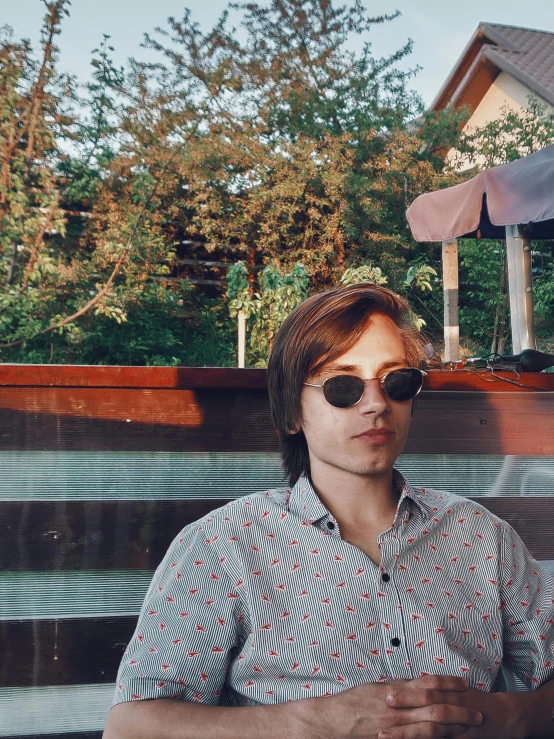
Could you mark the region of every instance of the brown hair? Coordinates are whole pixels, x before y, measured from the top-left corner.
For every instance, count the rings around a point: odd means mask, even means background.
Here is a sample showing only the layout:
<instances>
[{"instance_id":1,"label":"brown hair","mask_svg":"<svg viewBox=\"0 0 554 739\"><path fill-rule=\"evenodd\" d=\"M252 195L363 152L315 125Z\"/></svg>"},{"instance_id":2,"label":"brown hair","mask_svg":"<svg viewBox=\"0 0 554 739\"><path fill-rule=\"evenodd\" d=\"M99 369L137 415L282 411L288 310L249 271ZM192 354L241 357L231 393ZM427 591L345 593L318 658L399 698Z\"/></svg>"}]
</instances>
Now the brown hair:
<instances>
[{"instance_id":1,"label":"brown hair","mask_svg":"<svg viewBox=\"0 0 554 739\"><path fill-rule=\"evenodd\" d=\"M286 319L275 336L268 365L267 376L271 413L279 435L284 468L290 484L294 484L301 474L310 474L308 447L303 432L291 433L291 430L298 429L301 423L301 394L303 382L329 362L333 361L351 348L362 335L373 314L380 313L389 316L400 330L406 350L407 359L411 366L420 366L424 355L423 348L424 340L410 320L410 307L404 299L390 290L373 284L363 283L329 290L312 296L296 307Z\"/></svg>"}]
</instances>

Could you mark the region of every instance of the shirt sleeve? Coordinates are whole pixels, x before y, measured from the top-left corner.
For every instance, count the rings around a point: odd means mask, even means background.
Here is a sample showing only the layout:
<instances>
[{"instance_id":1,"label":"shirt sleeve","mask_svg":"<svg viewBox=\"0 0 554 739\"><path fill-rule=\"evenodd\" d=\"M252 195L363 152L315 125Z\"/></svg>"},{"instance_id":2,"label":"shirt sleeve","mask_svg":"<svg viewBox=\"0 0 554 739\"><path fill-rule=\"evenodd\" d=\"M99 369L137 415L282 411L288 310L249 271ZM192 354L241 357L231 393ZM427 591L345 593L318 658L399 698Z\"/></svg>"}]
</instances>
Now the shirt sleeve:
<instances>
[{"instance_id":1,"label":"shirt sleeve","mask_svg":"<svg viewBox=\"0 0 554 739\"><path fill-rule=\"evenodd\" d=\"M501 544L501 596L500 606L503 613L504 635L504 660L506 665L532 691L554 677L554 582L552 576L533 558L516 532L508 524L504 523Z\"/></svg>"},{"instance_id":2,"label":"shirt sleeve","mask_svg":"<svg viewBox=\"0 0 554 739\"><path fill-rule=\"evenodd\" d=\"M201 521L187 527L177 536L155 573L142 606L136 629L123 657L118 673L113 704L130 701L158 698L172 698L215 705L219 703L223 692L227 671L236 649L242 641L242 629L241 600L225 567L225 557L220 554L204 530Z\"/></svg>"}]
</instances>

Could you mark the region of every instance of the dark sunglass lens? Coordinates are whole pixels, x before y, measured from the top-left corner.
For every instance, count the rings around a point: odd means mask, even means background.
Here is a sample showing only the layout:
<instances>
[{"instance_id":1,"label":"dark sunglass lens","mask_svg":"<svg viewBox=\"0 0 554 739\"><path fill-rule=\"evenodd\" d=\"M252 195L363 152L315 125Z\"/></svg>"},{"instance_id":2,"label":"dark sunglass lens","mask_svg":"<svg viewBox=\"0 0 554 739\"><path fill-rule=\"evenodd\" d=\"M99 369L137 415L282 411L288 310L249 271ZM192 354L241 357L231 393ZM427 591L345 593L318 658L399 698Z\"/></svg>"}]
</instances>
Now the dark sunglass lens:
<instances>
[{"instance_id":1,"label":"dark sunglass lens","mask_svg":"<svg viewBox=\"0 0 554 739\"><path fill-rule=\"evenodd\" d=\"M363 394L364 390L364 382L360 377L345 375L336 376L325 381L323 388L325 399L332 405L339 408L345 408L353 406L359 401Z\"/></svg>"},{"instance_id":2,"label":"dark sunglass lens","mask_svg":"<svg viewBox=\"0 0 554 739\"><path fill-rule=\"evenodd\" d=\"M421 372L415 368L407 368L392 371L386 377L384 382L386 391L390 398L397 401L404 401L412 399L416 396L422 386L423 376Z\"/></svg>"}]
</instances>

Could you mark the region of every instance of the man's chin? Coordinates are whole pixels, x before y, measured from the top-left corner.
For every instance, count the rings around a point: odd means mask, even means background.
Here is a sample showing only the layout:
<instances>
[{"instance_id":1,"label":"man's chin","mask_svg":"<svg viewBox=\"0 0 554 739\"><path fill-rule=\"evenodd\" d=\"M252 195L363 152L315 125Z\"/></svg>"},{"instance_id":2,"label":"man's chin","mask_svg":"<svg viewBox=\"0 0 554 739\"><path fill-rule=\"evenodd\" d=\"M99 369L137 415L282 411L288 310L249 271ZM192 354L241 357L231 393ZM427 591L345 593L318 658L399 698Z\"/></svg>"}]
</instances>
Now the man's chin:
<instances>
[{"instance_id":1,"label":"man's chin","mask_svg":"<svg viewBox=\"0 0 554 739\"><path fill-rule=\"evenodd\" d=\"M382 460L370 462L361 462L353 463L350 465L342 465L340 468L347 472L358 476L367 477L383 476L391 474L394 462L394 460L390 460Z\"/></svg>"}]
</instances>

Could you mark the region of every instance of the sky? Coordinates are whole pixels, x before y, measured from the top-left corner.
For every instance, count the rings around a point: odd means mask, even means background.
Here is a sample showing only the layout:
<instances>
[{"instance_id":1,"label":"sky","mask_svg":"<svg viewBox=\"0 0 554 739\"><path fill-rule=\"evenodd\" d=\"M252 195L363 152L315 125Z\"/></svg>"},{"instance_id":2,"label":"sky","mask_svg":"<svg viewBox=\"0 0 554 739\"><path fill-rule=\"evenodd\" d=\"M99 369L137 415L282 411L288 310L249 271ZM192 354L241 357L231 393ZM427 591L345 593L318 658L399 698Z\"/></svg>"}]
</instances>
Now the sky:
<instances>
[{"instance_id":1,"label":"sky","mask_svg":"<svg viewBox=\"0 0 554 739\"><path fill-rule=\"evenodd\" d=\"M375 26L369 37L375 57L394 52L410 38L414 41L414 51L404 64L404 69L420 66L421 70L412 81L412 86L421 96L426 105L430 105L480 22L500 23L554 32L554 0L443 0L362 0L373 16L401 10L402 16L391 23ZM182 17L184 7L190 8L194 20L198 22L203 30L209 30L227 5L227 0L73 0L70 18L65 19L59 42L61 52L60 67L84 80L90 76L90 52L101 43L103 33L111 36L110 42L115 48L114 59L118 65L123 65L129 56L147 60L149 53L140 47L144 32L151 31L157 26L165 26L168 16ZM44 4L39 0L0 0L0 24L12 26L16 38L29 38L34 45L38 43ZM268 0L257 0L262 4Z\"/></svg>"}]
</instances>

